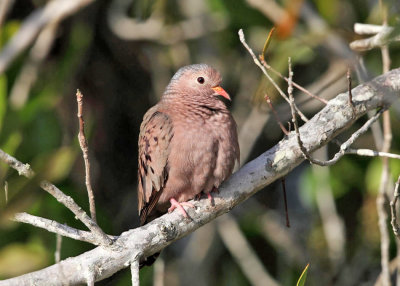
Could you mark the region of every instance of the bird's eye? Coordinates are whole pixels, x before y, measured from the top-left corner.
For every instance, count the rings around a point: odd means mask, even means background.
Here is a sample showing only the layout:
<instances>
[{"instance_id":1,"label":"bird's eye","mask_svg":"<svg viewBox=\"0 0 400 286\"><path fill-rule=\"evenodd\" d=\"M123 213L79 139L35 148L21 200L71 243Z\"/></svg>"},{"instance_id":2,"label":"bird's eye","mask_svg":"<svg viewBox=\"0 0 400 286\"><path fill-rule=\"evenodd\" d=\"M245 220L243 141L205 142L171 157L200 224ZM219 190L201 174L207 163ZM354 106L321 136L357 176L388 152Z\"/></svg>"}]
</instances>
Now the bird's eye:
<instances>
[{"instance_id":1,"label":"bird's eye","mask_svg":"<svg viewBox=\"0 0 400 286\"><path fill-rule=\"evenodd\" d=\"M197 80L198 83L203 84L205 81L206 80L202 77L198 77Z\"/></svg>"}]
</instances>

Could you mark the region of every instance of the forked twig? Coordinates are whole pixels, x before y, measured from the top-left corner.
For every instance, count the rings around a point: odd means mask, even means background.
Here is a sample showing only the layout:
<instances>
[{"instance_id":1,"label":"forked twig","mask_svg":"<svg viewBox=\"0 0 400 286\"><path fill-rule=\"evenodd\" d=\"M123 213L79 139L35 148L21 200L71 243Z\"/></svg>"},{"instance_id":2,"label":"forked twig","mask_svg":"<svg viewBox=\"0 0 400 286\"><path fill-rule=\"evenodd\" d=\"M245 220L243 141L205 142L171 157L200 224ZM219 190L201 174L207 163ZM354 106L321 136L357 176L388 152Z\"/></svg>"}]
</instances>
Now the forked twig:
<instances>
[{"instance_id":1,"label":"forked twig","mask_svg":"<svg viewBox=\"0 0 400 286\"><path fill-rule=\"evenodd\" d=\"M77 240L84 241L95 245L99 245L97 237L91 232L81 230L73 228L64 224L59 223L55 221L40 217L28 214L29 213L18 213L14 215L13 220L19 222L30 224L40 228L46 229L47 231L55 233L67 237ZM114 238L113 236L109 239Z\"/></svg>"},{"instance_id":2,"label":"forked twig","mask_svg":"<svg viewBox=\"0 0 400 286\"><path fill-rule=\"evenodd\" d=\"M343 143L340 147L340 149L334 156L331 160L325 161L320 160L312 158L304 146L300 136L298 124L296 117L296 112L294 106L294 101L292 92L293 90L291 86L291 82L289 79L289 83L288 92L290 101L289 101L291 109L292 118L292 122L293 122L297 140L300 149L305 159L309 160L312 163L322 166L330 166L336 163L339 159L345 155L347 150L354 142L357 138L366 132L369 128L379 117L387 108L382 108L372 117L359 129L351 135L349 139ZM291 63L289 57L289 75L292 73L291 68Z\"/></svg>"},{"instance_id":3,"label":"forked twig","mask_svg":"<svg viewBox=\"0 0 400 286\"><path fill-rule=\"evenodd\" d=\"M328 102L327 100L316 95L311 92L305 88L293 81L292 80L292 85L305 94L325 104L325 106ZM275 75L279 76L279 77L287 82L288 82L288 78L284 76L278 71L276 70L271 66L264 60L261 60L262 65L268 70L272 71Z\"/></svg>"},{"instance_id":4,"label":"forked twig","mask_svg":"<svg viewBox=\"0 0 400 286\"><path fill-rule=\"evenodd\" d=\"M104 233L100 227L81 209L71 197L65 194L54 185L47 181L43 179L40 183L41 188L46 191L54 197L61 203L74 213L77 218L88 227L95 237L95 242L90 242L97 245L102 245L106 246L112 244L112 239ZM30 178L34 176L34 172L28 164L24 164L2 150L0 148L0 158L4 161L11 167L18 171L19 174L24 176ZM60 230L60 234L62 234L62 230Z\"/></svg>"},{"instance_id":5,"label":"forked twig","mask_svg":"<svg viewBox=\"0 0 400 286\"><path fill-rule=\"evenodd\" d=\"M112 240L107 236L97 224L97 223L88 216L84 210L80 207L76 203L71 197L66 195L54 185L47 181L42 181L40 184L41 188L48 192L54 197L61 203L74 213L77 218L86 225L91 232L97 237L99 241L97 244L108 245L112 244Z\"/></svg>"},{"instance_id":6,"label":"forked twig","mask_svg":"<svg viewBox=\"0 0 400 286\"><path fill-rule=\"evenodd\" d=\"M238 33L239 34L239 38L244 47L246 48L252 57L255 64L260 68L267 78L272 84L281 96L289 103L289 99L267 72L263 65L261 63L257 58L252 49L250 48L245 40L245 37L242 29L240 29ZM308 121L307 117L300 111L298 107L294 104L294 107L296 111L304 122Z\"/></svg>"}]
</instances>

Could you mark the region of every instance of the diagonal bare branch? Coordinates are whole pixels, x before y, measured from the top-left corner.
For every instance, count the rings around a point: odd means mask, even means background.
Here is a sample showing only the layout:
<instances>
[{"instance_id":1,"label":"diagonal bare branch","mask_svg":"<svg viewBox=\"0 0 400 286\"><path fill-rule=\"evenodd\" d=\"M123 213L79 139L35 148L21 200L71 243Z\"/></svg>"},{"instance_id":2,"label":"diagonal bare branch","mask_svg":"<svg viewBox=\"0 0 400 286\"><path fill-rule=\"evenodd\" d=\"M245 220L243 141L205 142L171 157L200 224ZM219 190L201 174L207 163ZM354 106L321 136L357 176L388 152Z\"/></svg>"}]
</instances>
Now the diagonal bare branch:
<instances>
[{"instance_id":1,"label":"diagonal bare branch","mask_svg":"<svg viewBox=\"0 0 400 286\"><path fill-rule=\"evenodd\" d=\"M41 188L46 191L54 197L61 203L74 213L76 217L84 223L93 234L97 237L97 241L96 245L108 245L112 244L112 241L92 219L87 215L85 211L81 209L71 197L66 195L54 185L47 181L44 180L39 183ZM34 176L34 173L29 164L24 164L19 161L15 158L0 149L0 159L4 161L13 168L18 171L19 174L30 178Z\"/></svg>"},{"instance_id":2,"label":"diagonal bare branch","mask_svg":"<svg viewBox=\"0 0 400 286\"><path fill-rule=\"evenodd\" d=\"M165 215L141 227L122 233L114 243L115 247L111 248L98 247L76 257L65 260L59 263L38 271L0 282L0 286L21 285L29 285L30 281L35 281L36 285L74 285L87 282L86 271L82 271L82 267L89 268L95 274L94 279L98 281L110 276L116 272L131 265L133 257L146 257L153 254L219 216L228 212L237 205L244 201L269 184L284 176L305 160L298 145L295 133L291 132L286 138L282 140L272 148L245 165L220 187L220 193L214 197L215 206L211 208L207 199L194 203L197 209L190 209L188 213L192 220L182 220L180 213L174 212ZM355 119L361 117L369 111L385 106L389 106L400 97L400 69L396 69L357 87L352 90L353 100L356 106L356 113L354 117L348 102L348 93L342 93L332 100L318 113L300 128L300 132L304 135L303 143L309 152L316 150L330 141L341 132L352 125Z\"/></svg>"}]
</instances>

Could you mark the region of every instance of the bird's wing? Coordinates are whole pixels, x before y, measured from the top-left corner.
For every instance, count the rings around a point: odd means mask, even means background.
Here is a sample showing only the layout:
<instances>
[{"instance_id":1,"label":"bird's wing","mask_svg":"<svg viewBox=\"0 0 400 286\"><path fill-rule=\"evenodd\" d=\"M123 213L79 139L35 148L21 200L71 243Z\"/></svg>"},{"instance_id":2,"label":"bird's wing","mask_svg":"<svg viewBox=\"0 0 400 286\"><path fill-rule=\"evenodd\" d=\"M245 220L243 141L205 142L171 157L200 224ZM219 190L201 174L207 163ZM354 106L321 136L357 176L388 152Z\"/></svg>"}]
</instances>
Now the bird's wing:
<instances>
[{"instance_id":1,"label":"bird's wing","mask_svg":"<svg viewBox=\"0 0 400 286\"><path fill-rule=\"evenodd\" d=\"M165 113L159 112L155 106L147 112L141 125L138 145L139 145L138 187L138 206L141 226L145 223L147 217L154 208L158 201L168 178L168 158L170 151L170 142L173 136L173 132L171 119Z\"/></svg>"}]
</instances>

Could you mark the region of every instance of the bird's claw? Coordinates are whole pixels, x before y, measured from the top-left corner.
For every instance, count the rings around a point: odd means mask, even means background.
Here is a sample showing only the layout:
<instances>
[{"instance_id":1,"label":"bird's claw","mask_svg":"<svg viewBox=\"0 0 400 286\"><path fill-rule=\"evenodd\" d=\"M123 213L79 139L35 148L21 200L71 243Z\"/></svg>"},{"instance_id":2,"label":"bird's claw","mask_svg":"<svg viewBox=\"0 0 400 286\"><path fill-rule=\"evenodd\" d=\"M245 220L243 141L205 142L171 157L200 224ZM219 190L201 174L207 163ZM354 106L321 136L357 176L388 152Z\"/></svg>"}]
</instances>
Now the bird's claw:
<instances>
[{"instance_id":1,"label":"bird's claw","mask_svg":"<svg viewBox=\"0 0 400 286\"><path fill-rule=\"evenodd\" d=\"M188 202L182 202L180 203L173 198L170 199L171 206L168 210L169 213L176 209L177 209L181 212L183 216L187 218L189 217L186 211L183 207L184 206L190 207L194 208L195 207L192 203Z\"/></svg>"}]
</instances>

